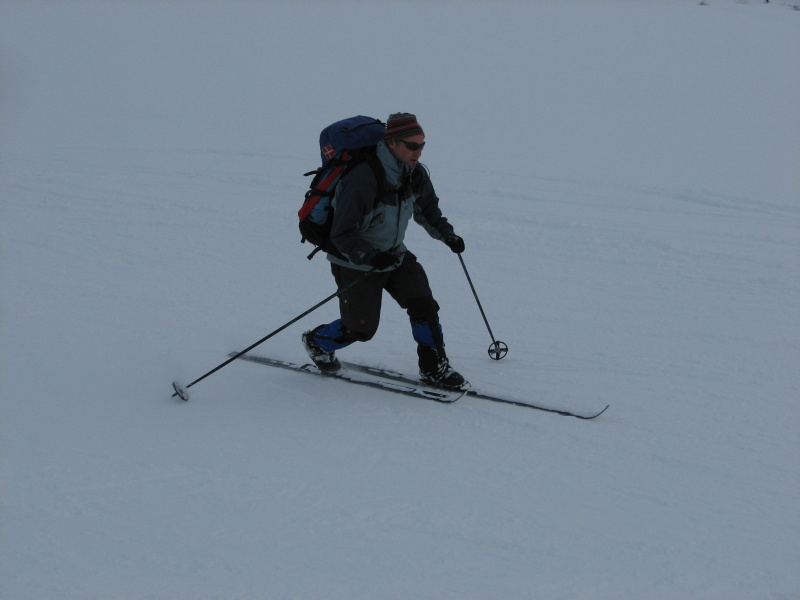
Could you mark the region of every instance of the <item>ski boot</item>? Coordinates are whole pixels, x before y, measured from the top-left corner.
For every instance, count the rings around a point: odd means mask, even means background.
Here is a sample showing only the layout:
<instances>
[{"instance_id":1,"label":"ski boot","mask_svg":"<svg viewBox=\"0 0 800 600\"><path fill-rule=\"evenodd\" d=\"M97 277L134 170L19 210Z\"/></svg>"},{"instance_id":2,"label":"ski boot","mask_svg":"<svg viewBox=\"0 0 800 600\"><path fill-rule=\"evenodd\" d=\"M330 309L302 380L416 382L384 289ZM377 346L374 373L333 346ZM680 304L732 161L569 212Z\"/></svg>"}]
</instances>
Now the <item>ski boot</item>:
<instances>
[{"instance_id":1,"label":"ski boot","mask_svg":"<svg viewBox=\"0 0 800 600\"><path fill-rule=\"evenodd\" d=\"M451 367L448 358L444 357L439 359L434 363L420 363L420 377L422 382L426 384L448 389L461 390L467 389L470 385L461 374L456 371Z\"/></svg>"},{"instance_id":2,"label":"ski boot","mask_svg":"<svg viewBox=\"0 0 800 600\"><path fill-rule=\"evenodd\" d=\"M307 331L301 335L301 339L304 347L308 355L320 371L331 373L341 370L341 364L333 351L327 352L322 348L315 338L315 333L324 326L320 326L312 330Z\"/></svg>"}]
</instances>

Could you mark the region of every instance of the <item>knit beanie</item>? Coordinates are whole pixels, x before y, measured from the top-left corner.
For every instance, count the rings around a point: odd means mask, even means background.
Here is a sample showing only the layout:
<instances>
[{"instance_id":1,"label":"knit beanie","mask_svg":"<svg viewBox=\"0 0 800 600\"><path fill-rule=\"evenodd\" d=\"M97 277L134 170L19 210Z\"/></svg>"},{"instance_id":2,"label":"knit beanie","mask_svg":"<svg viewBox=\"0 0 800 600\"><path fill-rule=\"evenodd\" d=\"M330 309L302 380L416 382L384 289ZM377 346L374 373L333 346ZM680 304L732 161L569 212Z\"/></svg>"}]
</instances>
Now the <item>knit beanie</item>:
<instances>
[{"instance_id":1,"label":"knit beanie","mask_svg":"<svg viewBox=\"0 0 800 600\"><path fill-rule=\"evenodd\" d=\"M403 138L419 134L424 134L423 130L417 121L416 116L409 113L394 113L389 116L384 135L385 140L389 140Z\"/></svg>"}]
</instances>

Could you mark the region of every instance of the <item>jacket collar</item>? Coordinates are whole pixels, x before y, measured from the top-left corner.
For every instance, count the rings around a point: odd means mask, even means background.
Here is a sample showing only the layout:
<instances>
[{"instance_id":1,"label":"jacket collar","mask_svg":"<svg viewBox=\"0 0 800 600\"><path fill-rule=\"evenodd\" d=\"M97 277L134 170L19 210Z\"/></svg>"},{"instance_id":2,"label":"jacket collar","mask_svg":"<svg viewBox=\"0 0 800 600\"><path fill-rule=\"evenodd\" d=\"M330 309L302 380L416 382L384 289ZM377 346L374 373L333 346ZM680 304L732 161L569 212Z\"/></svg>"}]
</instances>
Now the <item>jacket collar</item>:
<instances>
[{"instance_id":1,"label":"jacket collar","mask_svg":"<svg viewBox=\"0 0 800 600\"><path fill-rule=\"evenodd\" d=\"M411 171L409 166L397 160L391 153L383 140L377 143L377 155L383 166L386 173L387 181L392 185L397 186L407 178Z\"/></svg>"}]
</instances>

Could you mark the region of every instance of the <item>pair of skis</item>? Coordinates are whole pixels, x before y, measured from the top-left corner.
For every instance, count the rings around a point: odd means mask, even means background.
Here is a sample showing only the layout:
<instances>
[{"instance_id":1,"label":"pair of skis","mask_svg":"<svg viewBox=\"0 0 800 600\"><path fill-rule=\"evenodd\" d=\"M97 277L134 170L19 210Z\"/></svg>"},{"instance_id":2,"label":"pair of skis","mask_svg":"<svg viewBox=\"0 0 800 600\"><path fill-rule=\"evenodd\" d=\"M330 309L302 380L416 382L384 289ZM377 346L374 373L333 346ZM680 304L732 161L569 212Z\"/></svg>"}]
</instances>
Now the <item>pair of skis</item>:
<instances>
[{"instance_id":1,"label":"pair of skis","mask_svg":"<svg viewBox=\"0 0 800 600\"><path fill-rule=\"evenodd\" d=\"M460 390L430 386L406 375L389 370L350 362L342 362L342 370L335 373L324 373L311 364L299 364L251 354L244 354L237 358L260 364L318 376L336 379L364 386L443 403L453 403L465 395L470 397L487 401L524 407L585 420L591 420L601 415L607 409L608 405L598 412L584 412L569 410L500 397L472 389ZM231 358L238 353L230 353Z\"/></svg>"}]
</instances>

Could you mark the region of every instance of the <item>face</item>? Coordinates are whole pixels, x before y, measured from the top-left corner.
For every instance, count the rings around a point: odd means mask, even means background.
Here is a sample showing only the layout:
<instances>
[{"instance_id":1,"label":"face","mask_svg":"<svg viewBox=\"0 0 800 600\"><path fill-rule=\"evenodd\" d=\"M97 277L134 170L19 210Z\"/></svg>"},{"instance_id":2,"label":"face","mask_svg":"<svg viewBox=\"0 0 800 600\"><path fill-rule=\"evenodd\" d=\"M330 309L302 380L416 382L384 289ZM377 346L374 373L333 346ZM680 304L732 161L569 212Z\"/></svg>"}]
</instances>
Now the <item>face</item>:
<instances>
[{"instance_id":1,"label":"face","mask_svg":"<svg viewBox=\"0 0 800 600\"><path fill-rule=\"evenodd\" d=\"M398 161L407 165L413 169L418 163L422 153L422 146L414 150L409 149L404 142L412 144L423 145L425 138L423 134L416 134L406 138L389 141L387 145L391 153Z\"/></svg>"}]
</instances>

